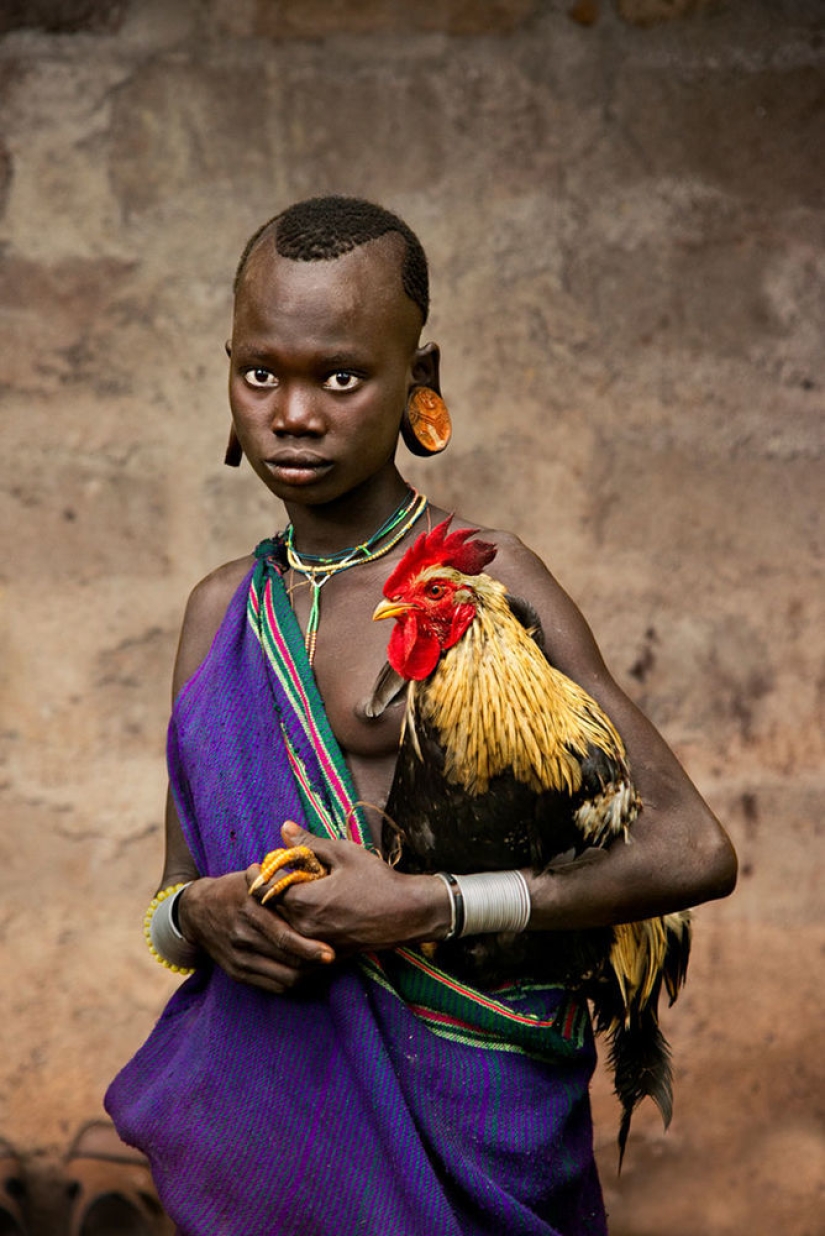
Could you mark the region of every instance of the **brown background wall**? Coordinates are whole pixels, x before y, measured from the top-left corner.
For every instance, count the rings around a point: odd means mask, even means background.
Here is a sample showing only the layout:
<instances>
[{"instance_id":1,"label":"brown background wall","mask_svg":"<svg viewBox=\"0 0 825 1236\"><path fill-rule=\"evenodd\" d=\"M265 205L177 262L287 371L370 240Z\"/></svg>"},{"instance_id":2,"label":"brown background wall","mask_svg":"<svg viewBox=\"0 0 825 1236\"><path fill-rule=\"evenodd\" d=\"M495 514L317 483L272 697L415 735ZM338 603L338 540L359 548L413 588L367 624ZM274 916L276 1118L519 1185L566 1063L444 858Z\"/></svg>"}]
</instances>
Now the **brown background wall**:
<instances>
[{"instance_id":1,"label":"brown background wall","mask_svg":"<svg viewBox=\"0 0 825 1236\"><path fill-rule=\"evenodd\" d=\"M595 1085L598 1142L615 1236L814 1236L825 1231L823 1099L823 547L822 540L825 287L825 10L812 0L497 0L493 3L318 0L124 0L120 3L17 1L0 13L0 216L5 472L2 487L3 752L1 1133L25 1151L35 1190L45 1197L76 1125L98 1114L105 1083L145 1037L172 984L145 954L139 921L159 870L169 672L185 593L209 568L248 549L282 521L248 471L232 475L220 466L228 421L224 389L230 275L247 234L290 200L325 190L368 195L399 211L421 235L433 264L434 313L427 335L440 341L457 437L438 462L403 461L409 477L446 504L524 535L582 605L617 676L664 732L730 830L742 858L741 884L732 900L699 911L691 983L668 1023L678 1068L677 1115L667 1137L651 1111L638 1118L621 1180L614 1173L617 1113L604 1076Z\"/></svg>"}]
</instances>

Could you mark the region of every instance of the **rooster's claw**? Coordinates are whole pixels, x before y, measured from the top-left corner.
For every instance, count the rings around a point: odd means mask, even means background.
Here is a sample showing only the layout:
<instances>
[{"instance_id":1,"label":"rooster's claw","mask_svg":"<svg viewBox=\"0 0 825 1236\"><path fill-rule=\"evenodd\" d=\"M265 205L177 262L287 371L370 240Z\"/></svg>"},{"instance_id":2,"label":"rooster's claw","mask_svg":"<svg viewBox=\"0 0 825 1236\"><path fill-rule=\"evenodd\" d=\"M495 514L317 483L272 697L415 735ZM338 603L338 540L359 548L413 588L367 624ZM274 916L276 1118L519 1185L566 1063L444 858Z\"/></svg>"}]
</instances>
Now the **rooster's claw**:
<instances>
[{"instance_id":1,"label":"rooster's claw","mask_svg":"<svg viewBox=\"0 0 825 1236\"><path fill-rule=\"evenodd\" d=\"M260 899L262 905L280 894L293 884L312 881L327 875L327 870L308 846L301 845L289 848L279 848L272 851L262 860L260 873L249 888L249 893L254 894L257 890L270 881L275 873L285 867L289 868L285 873Z\"/></svg>"}]
</instances>

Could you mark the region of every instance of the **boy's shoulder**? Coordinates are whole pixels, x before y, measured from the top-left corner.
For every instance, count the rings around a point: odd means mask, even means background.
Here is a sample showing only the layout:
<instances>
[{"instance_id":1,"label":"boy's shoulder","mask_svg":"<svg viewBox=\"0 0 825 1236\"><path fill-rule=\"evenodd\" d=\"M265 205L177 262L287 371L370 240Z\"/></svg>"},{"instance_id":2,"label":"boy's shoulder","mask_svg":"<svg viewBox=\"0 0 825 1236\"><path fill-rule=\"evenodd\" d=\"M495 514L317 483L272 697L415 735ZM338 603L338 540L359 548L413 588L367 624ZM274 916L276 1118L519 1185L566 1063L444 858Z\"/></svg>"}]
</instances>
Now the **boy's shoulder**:
<instances>
[{"instance_id":1,"label":"boy's shoulder","mask_svg":"<svg viewBox=\"0 0 825 1236\"><path fill-rule=\"evenodd\" d=\"M241 558L230 561L214 569L195 585L190 594L187 604L187 617L206 617L215 609L225 611L229 602L243 579L249 574L255 563L255 556L250 554Z\"/></svg>"},{"instance_id":2,"label":"boy's shoulder","mask_svg":"<svg viewBox=\"0 0 825 1236\"><path fill-rule=\"evenodd\" d=\"M524 556L536 557L516 533L503 529L490 527L463 516L460 512L447 510L432 503L427 509L428 522L431 528L445 520L450 519L450 531L472 529L475 539L491 541L497 546L497 560L518 560Z\"/></svg>"},{"instance_id":3,"label":"boy's shoulder","mask_svg":"<svg viewBox=\"0 0 825 1236\"><path fill-rule=\"evenodd\" d=\"M493 541L497 548L496 557L485 570L503 584L511 596L526 603L541 624L545 653L554 665L590 690L596 681L605 681L606 670L592 632L577 606L538 554L530 548L514 532L479 526L456 516L452 526L456 528L476 527L478 539Z\"/></svg>"},{"instance_id":4,"label":"boy's shoulder","mask_svg":"<svg viewBox=\"0 0 825 1236\"><path fill-rule=\"evenodd\" d=\"M225 615L231 599L254 565L255 559L252 554L227 563L213 570L194 587L187 601L174 672L173 694L177 694L180 688L194 673L206 656Z\"/></svg>"},{"instance_id":5,"label":"boy's shoulder","mask_svg":"<svg viewBox=\"0 0 825 1236\"><path fill-rule=\"evenodd\" d=\"M511 592L529 599L531 594L538 590L546 595L555 591L559 587L543 560L514 532L502 529L482 526L455 513L450 527L457 529L473 528L477 539L492 542L496 547L496 556L488 569L490 574L501 580Z\"/></svg>"}]
</instances>

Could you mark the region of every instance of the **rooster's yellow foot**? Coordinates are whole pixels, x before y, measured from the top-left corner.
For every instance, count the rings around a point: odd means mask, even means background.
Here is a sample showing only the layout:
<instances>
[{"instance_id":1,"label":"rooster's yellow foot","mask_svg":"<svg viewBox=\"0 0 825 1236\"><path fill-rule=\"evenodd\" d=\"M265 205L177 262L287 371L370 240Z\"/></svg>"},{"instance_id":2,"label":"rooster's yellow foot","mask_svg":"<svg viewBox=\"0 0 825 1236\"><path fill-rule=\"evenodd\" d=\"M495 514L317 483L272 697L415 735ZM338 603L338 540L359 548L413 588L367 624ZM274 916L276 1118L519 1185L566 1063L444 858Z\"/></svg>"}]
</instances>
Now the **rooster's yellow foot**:
<instances>
[{"instance_id":1,"label":"rooster's yellow foot","mask_svg":"<svg viewBox=\"0 0 825 1236\"><path fill-rule=\"evenodd\" d=\"M326 875L327 871L310 848L304 845L289 848L279 848L272 851L262 860L260 873L250 887L249 892L253 893L271 880L274 874L285 867L289 868L285 873L260 899L262 904L279 895L293 884L313 881Z\"/></svg>"}]
</instances>

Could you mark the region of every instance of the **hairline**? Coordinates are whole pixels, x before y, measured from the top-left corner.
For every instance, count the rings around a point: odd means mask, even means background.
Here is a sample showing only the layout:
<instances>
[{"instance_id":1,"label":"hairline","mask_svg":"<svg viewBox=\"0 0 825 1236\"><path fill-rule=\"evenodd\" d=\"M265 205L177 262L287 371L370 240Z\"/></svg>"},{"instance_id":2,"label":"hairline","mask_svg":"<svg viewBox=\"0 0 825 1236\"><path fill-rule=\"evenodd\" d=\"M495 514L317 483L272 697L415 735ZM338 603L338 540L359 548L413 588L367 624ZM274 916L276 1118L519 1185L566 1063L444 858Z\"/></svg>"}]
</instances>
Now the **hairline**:
<instances>
[{"instance_id":1,"label":"hairline","mask_svg":"<svg viewBox=\"0 0 825 1236\"><path fill-rule=\"evenodd\" d=\"M275 253L284 261L308 262L333 262L349 253L390 236L398 237L401 247L395 259L400 289L406 300L417 309L423 329L429 315L427 311L416 298L410 294L405 283L405 264L412 247L406 232L395 226L389 226L381 233L353 243L345 252L328 256L316 255L307 258L281 252L278 246L278 225L281 218L281 213L263 224L248 240L237 266L233 282L233 296L237 295L252 258L267 240L272 239ZM411 232L419 248L420 244Z\"/></svg>"},{"instance_id":2,"label":"hairline","mask_svg":"<svg viewBox=\"0 0 825 1236\"><path fill-rule=\"evenodd\" d=\"M426 318L421 306L406 290L402 276L406 239L395 227L378 236L359 242L343 253L328 257L298 258L280 253L275 242L270 254L281 261L309 265L317 263L331 264L371 245L392 237L395 252L376 255L387 265L395 267L397 278L397 291L403 297L403 301L416 312L418 324L414 332L413 346L417 346ZM236 273L234 288L234 297L238 295L254 259L269 238L274 239L276 220L270 220L250 242ZM400 249L395 243L395 239L401 241Z\"/></svg>"}]
</instances>

